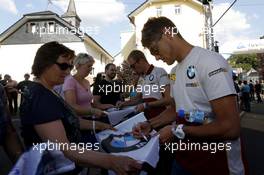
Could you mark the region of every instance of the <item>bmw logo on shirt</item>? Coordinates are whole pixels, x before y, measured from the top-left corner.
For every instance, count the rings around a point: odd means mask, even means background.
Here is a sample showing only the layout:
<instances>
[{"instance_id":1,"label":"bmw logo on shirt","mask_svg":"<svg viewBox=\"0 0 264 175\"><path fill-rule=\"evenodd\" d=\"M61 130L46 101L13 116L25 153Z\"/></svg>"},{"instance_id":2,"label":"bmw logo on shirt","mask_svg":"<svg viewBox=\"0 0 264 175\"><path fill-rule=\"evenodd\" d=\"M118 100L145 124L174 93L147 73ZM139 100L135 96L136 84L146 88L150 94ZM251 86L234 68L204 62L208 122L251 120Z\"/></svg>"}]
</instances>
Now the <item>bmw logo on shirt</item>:
<instances>
[{"instance_id":1,"label":"bmw logo on shirt","mask_svg":"<svg viewBox=\"0 0 264 175\"><path fill-rule=\"evenodd\" d=\"M153 81L154 77L154 75L152 73L149 77L149 80L152 81Z\"/></svg>"},{"instance_id":2,"label":"bmw logo on shirt","mask_svg":"<svg viewBox=\"0 0 264 175\"><path fill-rule=\"evenodd\" d=\"M195 68L192 64L192 66L189 66L187 70L187 75L189 79L193 79L195 76Z\"/></svg>"}]
</instances>

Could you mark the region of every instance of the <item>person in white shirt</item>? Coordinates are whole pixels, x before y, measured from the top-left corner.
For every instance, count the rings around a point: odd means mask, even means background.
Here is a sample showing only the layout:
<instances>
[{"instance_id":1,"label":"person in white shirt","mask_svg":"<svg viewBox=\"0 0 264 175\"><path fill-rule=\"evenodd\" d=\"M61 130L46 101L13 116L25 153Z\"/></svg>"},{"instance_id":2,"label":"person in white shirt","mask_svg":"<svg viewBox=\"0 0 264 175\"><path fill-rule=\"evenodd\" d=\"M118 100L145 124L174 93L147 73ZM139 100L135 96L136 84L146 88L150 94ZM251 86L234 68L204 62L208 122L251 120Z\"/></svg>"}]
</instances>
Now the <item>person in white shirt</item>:
<instances>
[{"instance_id":1,"label":"person in white shirt","mask_svg":"<svg viewBox=\"0 0 264 175\"><path fill-rule=\"evenodd\" d=\"M143 52L139 50L133 50L129 55L127 60L129 65L133 70L135 72L140 76L136 88L137 94L136 98L131 99L131 100L119 103L118 106L121 107L138 104L136 108L139 112L144 111L147 118L148 119L155 117L166 109L166 105L169 105L171 99L170 94L169 80L167 72L162 68L154 66L151 64L149 64Z\"/></svg>"},{"instance_id":2,"label":"person in white shirt","mask_svg":"<svg viewBox=\"0 0 264 175\"><path fill-rule=\"evenodd\" d=\"M172 21L165 17L160 17L156 18L150 18L145 24L142 31L142 45L150 50L151 54L158 60L162 60L171 66L176 60L178 63L172 70L170 75L171 83L171 95L174 100L174 104L169 108L158 116L146 122L138 124L132 132L137 136L144 134L148 134L151 128L165 127L159 131L161 143L168 143L174 140L176 143L183 142L188 143L225 144L224 149L217 149L213 155L210 151L200 150L178 150L175 155L176 163L174 174L190 174L194 175L203 174L208 174L220 175L227 174L238 175L247 174L242 158L240 140L240 120L236 100L236 94L233 83L231 70L226 60L219 54L202 48L193 46L183 38ZM183 110L188 111L197 110L201 111L205 114L210 114L210 123L198 124L191 123L179 118ZM226 149L229 145L231 149ZM172 124L176 120L176 124Z\"/></svg>"}]
</instances>

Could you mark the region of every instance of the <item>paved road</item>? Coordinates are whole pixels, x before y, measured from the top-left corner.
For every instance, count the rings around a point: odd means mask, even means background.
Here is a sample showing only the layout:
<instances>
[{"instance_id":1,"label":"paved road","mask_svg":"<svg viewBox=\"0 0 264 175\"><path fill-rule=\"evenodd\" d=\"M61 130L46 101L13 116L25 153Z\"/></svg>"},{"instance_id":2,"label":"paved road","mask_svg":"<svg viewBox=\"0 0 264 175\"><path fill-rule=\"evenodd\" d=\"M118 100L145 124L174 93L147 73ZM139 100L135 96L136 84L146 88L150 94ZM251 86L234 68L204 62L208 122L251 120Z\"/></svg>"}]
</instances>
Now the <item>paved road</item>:
<instances>
[{"instance_id":1,"label":"paved road","mask_svg":"<svg viewBox=\"0 0 264 175\"><path fill-rule=\"evenodd\" d=\"M246 157L247 158L249 167L250 175L264 175L264 162L263 164L264 158L264 104L258 104L252 103L252 109L251 113L246 113L242 116L241 120L242 132L242 138L244 142Z\"/></svg>"}]
</instances>

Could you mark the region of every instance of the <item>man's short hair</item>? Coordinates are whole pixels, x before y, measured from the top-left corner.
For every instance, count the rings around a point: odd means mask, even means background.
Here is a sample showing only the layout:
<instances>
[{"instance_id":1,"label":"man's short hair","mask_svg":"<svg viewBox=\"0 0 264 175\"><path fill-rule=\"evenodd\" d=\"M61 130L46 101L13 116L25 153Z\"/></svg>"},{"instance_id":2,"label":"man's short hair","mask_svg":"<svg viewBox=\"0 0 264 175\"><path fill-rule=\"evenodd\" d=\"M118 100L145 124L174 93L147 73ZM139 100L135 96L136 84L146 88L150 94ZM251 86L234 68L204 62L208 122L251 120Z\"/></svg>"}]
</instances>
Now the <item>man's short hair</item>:
<instances>
[{"instance_id":1,"label":"man's short hair","mask_svg":"<svg viewBox=\"0 0 264 175\"><path fill-rule=\"evenodd\" d=\"M152 42L160 39L165 32L166 29L172 29L168 31L174 30L173 31L173 33L177 34L178 37L182 38L175 25L171 20L165 17L151 17L153 18L149 18L147 22L145 23L143 28L142 31L142 40L141 40L143 47L147 47L148 48Z\"/></svg>"},{"instance_id":2,"label":"man's short hair","mask_svg":"<svg viewBox=\"0 0 264 175\"><path fill-rule=\"evenodd\" d=\"M133 52L132 50L128 56L128 59L132 59L131 58L136 61L142 60L147 61L147 60L143 52L139 50L133 50Z\"/></svg>"},{"instance_id":3,"label":"man's short hair","mask_svg":"<svg viewBox=\"0 0 264 175\"><path fill-rule=\"evenodd\" d=\"M111 66L115 66L116 65L112 63L108 63L105 67L105 71L109 69Z\"/></svg>"}]
</instances>

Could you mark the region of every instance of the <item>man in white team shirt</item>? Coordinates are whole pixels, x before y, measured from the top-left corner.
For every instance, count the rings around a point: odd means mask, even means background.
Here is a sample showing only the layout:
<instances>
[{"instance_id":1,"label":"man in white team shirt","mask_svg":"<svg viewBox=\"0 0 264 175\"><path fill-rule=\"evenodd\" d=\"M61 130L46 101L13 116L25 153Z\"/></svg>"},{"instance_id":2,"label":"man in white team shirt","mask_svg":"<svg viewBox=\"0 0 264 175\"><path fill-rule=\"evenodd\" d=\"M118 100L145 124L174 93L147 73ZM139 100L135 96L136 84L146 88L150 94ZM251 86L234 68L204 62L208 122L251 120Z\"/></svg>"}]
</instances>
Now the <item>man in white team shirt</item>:
<instances>
[{"instance_id":1,"label":"man in white team shirt","mask_svg":"<svg viewBox=\"0 0 264 175\"><path fill-rule=\"evenodd\" d=\"M159 131L161 143L167 143L173 141L176 143L182 142L187 143L207 143L211 145L214 143L218 145L222 143L222 147L217 149L215 153L211 153L211 150L178 150L175 154L175 158L173 174L196 175L202 174L205 175L228 175L226 174L238 175L247 174L242 158L240 142L240 121L236 101L235 91L232 79L231 71L227 62L223 57L216 53L192 45L184 40L171 20L165 17L149 18L142 31L142 45L150 50L152 55L170 65L177 61L179 62L172 70L170 75L171 85L171 95L174 100L174 104L160 115L146 122L139 124L133 131L135 135L139 136L143 133L147 135L152 128L157 128L164 127ZM184 109L185 111L198 110L208 113L212 113L212 122L206 124L194 125L179 118L177 113L179 109ZM172 121L176 121L176 125L172 125Z\"/></svg>"},{"instance_id":2,"label":"man in white team shirt","mask_svg":"<svg viewBox=\"0 0 264 175\"><path fill-rule=\"evenodd\" d=\"M170 84L167 72L163 68L155 67L151 64L149 64L143 52L139 50L134 50L130 52L127 60L130 66L140 77L136 86L137 96L131 100L119 103L119 107L123 107L125 106L139 104L136 109L140 112L144 111L147 118L148 119L155 117L166 109L166 105L170 104L170 91L169 84Z\"/></svg>"}]
</instances>

